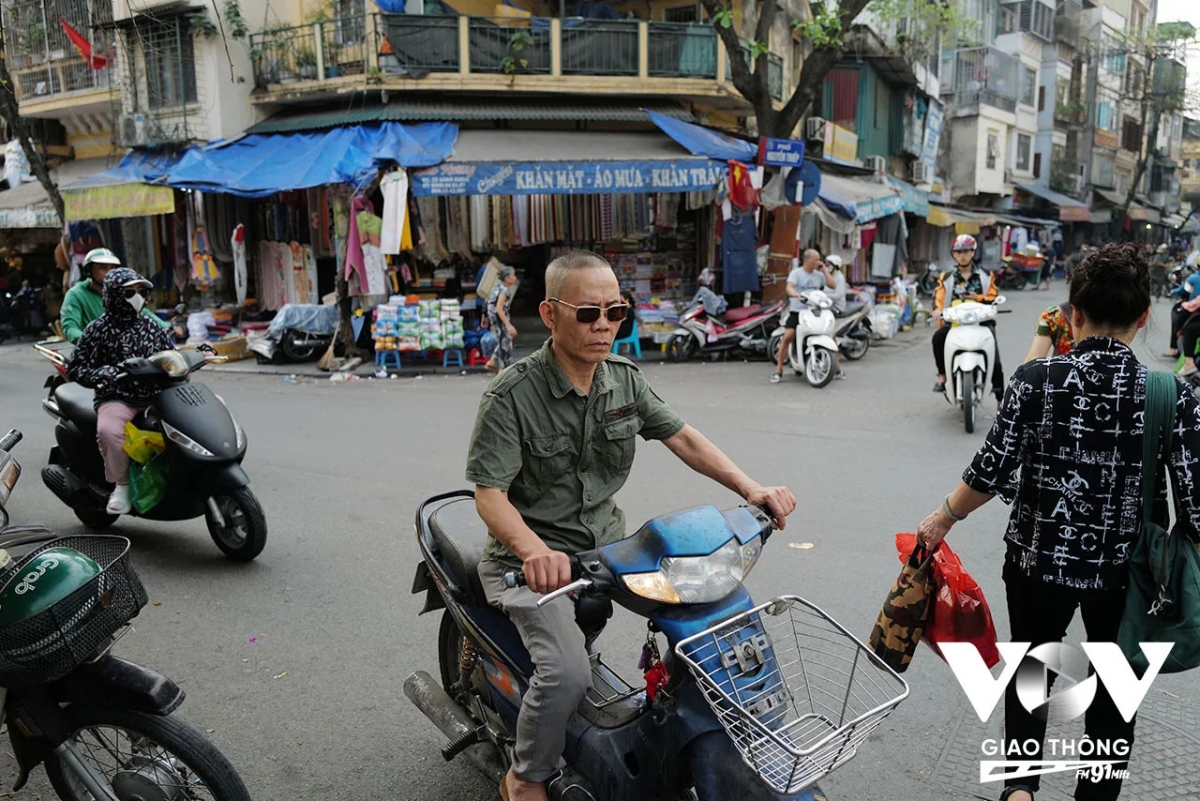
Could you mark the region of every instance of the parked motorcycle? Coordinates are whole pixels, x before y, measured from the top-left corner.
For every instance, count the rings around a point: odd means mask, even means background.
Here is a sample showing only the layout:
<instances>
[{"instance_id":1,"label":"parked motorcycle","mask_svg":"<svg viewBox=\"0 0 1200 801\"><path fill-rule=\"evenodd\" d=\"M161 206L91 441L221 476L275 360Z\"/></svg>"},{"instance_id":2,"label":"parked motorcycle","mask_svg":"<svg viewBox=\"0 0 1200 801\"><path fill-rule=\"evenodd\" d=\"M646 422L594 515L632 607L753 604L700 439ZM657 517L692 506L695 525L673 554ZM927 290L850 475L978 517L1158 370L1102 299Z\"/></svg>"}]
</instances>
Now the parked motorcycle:
<instances>
[{"instance_id":1,"label":"parked motorcycle","mask_svg":"<svg viewBox=\"0 0 1200 801\"><path fill-rule=\"evenodd\" d=\"M908 694L907 684L843 627L810 602L788 595L757 606L742 584L772 533L770 518L762 509L742 507L724 511L704 506L653 519L627 539L576 556L576 580L541 600L572 594L591 658L594 684L567 726L568 767L547 782L549 798L564 801L673 801L677 799L758 801L825 798L815 783L854 756L866 737ZM405 682L405 694L449 739L441 754L449 761L461 753L497 784L510 765L520 703L534 668L512 622L486 600L477 572L486 533L467 490L429 498L417 512L416 533L424 560L418 565L412 592L425 595L424 612L443 609L439 639L439 679L417 670ZM648 621L641 676L631 683L604 662L594 643L612 612L613 600ZM516 570L505 578L514 585L524 582ZM658 634L665 634L666 649L660 652Z\"/></svg>"},{"instance_id":2,"label":"parked motorcycle","mask_svg":"<svg viewBox=\"0 0 1200 801\"><path fill-rule=\"evenodd\" d=\"M931 262L927 264L925 270L916 279L916 285L919 295L930 297L934 295L940 279L941 271L936 263Z\"/></svg>"},{"instance_id":3,"label":"parked motorcycle","mask_svg":"<svg viewBox=\"0 0 1200 801\"><path fill-rule=\"evenodd\" d=\"M1027 271L1010 260L1002 260L1001 267L993 272L993 279L999 289L1020 290L1024 289L1029 279Z\"/></svg>"},{"instance_id":4,"label":"parked motorcycle","mask_svg":"<svg viewBox=\"0 0 1200 801\"><path fill-rule=\"evenodd\" d=\"M247 338L247 348L254 352L259 363L274 363L280 353L290 362L301 362L311 360L327 350L337 332L338 310L336 306L325 306L309 304L286 304L278 311L265 335Z\"/></svg>"},{"instance_id":5,"label":"parked motorcycle","mask_svg":"<svg viewBox=\"0 0 1200 801\"><path fill-rule=\"evenodd\" d=\"M962 408L966 433L975 431L977 409L983 402L990 385L996 359L996 340L991 328L981 324L995 319L999 311L998 306L1006 302L1005 296L998 296L992 305L969 300L943 309L942 318L946 324L952 326L946 337L944 348L946 366L948 373L944 391L947 401Z\"/></svg>"},{"instance_id":6,"label":"parked motorcycle","mask_svg":"<svg viewBox=\"0 0 1200 801\"><path fill-rule=\"evenodd\" d=\"M841 314L835 314L836 328L834 336L842 356L852 361L858 360L865 356L869 348L873 332L869 316L870 306L867 302L850 300Z\"/></svg>"},{"instance_id":7,"label":"parked motorcycle","mask_svg":"<svg viewBox=\"0 0 1200 801\"><path fill-rule=\"evenodd\" d=\"M63 801L97 800L120 801L209 798L218 801L249 801L250 795L232 764L201 734L172 714L181 706L185 693L173 681L150 669L111 655L111 649L147 601L147 595L129 560L130 541L110 535L63 537L38 526L8 527L7 500L21 473L10 452L22 435L14 429L0 441L0 600L0 705L19 772L13 791L20 791L37 765L43 764L51 785Z\"/></svg>"},{"instance_id":8,"label":"parked motorcycle","mask_svg":"<svg viewBox=\"0 0 1200 801\"><path fill-rule=\"evenodd\" d=\"M268 526L261 506L249 486L249 479L241 465L247 446L246 434L219 398L205 385L188 381L191 373L205 365L210 357L201 351L170 351L157 353L147 359L131 359L123 364L121 377L132 377L159 385L150 410L134 421L136 428L163 433L164 440L167 471L166 492L161 501L144 513L132 512L135 517L162 521L185 520L204 515L210 535L223 553L238 561L251 561L264 549ZM104 481L103 463L96 442L96 418L93 390L68 382L52 390L42 407L56 420L56 446L51 449L48 465L42 471L43 482L87 527L103 529L118 520L105 509L111 486Z\"/></svg>"},{"instance_id":9,"label":"parked motorcycle","mask_svg":"<svg viewBox=\"0 0 1200 801\"><path fill-rule=\"evenodd\" d=\"M835 371L835 355L840 348L834 337L837 327L837 321L832 311L832 301L823 290L810 290L801 294L805 305L798 314L798 323L789 358L792 368L797 375L803 374L812 387L822 388L832 381ZM784 332L782 316L780 326L772 333L768 351L777 360ZM859 357L866 354L864 348Z\"/></svg>"},{"instance_id":10,"label":"parked motorcycle","mask_svg":"<svg viewBox=\"0 0 1200 801\"><path fill-rule=\"evenodd\" d=\"M766 357L769 337L774 317L785 307L783 300L767 304L757 304L728 310L721 316L708 316L702 304L694 304L682 313L678 327L667 344L667 358L677 362L687 361L699 355L735 353L745 357Z\"/></svg>"}]
</instances>

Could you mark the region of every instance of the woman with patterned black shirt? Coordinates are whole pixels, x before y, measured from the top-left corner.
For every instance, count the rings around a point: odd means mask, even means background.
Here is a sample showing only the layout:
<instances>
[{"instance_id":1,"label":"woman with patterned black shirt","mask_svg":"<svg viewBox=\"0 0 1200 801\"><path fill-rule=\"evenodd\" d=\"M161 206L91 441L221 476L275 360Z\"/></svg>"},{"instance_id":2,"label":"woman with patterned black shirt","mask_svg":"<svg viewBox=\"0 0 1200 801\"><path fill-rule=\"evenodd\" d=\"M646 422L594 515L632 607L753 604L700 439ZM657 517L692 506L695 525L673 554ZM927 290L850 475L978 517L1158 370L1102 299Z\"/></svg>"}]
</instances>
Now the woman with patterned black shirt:
<instances>
[{"instance_id":1,"label":"woman with patterned black shirt","mask_svg":"<svg viewBox=\"0 0 1200 801\"><path fill-rule=\"evenodd\" d=\"M944 538L952 525L997 495L1013 508L1006 533L1007 550L1004 572L1012 641L1037 644L1061 642L1078 607L1090 642L1115 642L1124 607L1130 550L1142 519L1142 446L1147 370L1135 357L1129 344L1148 320L1151 302L1149 266L1135 245L1109 245L1085 257L1074 271L1069 295L1076 346L1069 354L1027 362L1015 372L989 435L956 488L918 527L918 540L931 548ZM1159 470L1170 472L1179 526L1195 539L1200 515L1200 484L1193 472L1200 455L1200 402L1185 384L1177 381L1176 427L1170 452L1162 454ZM1094 741L1133 743L1134 722L1125 722L1102 683L1086 715L1085 732ZM1005 729L1008 742L1044 741L1046 723L1024 709L1012 681L1006 691ZM1121 780L1112 778L1094 782L1082 778L1074 796L1077 801L1109 801L1119 796ZM1038 776L1008 779L1001 800L1029 801L1039 785ZM1159 524L1168 524L1165 483L1161 478L1154 516ZM1041 758L1024 750L1025 760Z\"/></svg>"}]
</instances>

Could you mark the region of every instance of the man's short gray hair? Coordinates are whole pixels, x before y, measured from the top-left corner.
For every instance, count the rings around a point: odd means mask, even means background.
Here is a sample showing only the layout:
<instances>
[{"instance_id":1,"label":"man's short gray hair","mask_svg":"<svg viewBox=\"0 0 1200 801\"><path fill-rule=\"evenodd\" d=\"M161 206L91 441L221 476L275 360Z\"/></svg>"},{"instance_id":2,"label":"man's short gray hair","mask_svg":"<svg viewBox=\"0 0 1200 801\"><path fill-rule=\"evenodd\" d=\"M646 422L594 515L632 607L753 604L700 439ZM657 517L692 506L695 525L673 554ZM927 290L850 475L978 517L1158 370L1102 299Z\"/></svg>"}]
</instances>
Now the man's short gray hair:
<instances>
[{"instance_id":1,"label":"man's short gray hair","mask_svg":"<svg viewBox=\"0 0 1200 801\"><path fill-rule=\"evenodd\" d=\"M584 269L606 268L612 270L611 265L605 258L593 252L580 250L574 250L566 253L556 258L547 266L545 274L546 298L561 297L572 272Z\"/></svg>"}]
</instances>

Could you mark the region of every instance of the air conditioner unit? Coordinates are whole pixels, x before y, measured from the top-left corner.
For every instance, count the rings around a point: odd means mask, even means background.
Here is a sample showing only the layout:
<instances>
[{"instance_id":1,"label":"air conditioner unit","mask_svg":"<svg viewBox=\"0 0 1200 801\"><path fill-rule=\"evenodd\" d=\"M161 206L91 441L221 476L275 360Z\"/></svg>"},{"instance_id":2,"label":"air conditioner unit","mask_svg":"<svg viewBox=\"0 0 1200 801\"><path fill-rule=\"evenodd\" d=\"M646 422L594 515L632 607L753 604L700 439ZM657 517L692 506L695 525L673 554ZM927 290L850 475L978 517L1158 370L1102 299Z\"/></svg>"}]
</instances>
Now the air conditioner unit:
<instances>
[{"instance_id":1,"label":"air conditioner unit","mask_svg":"<svg viewBox=\"0 0 1200 801\"><path fill-rule=\"evenodd\" d=\"M916 184L921 184L931 181L931 171L927 163L923 161L916 161L911 166L911 173L912 181Z\"/></svg>"},{"instance_id":2,"label":"air conditioner unit","mask_svg":"<svg viewBox=\"0 0 1200 801\"><path fill-rule=\"evenodd\" d=\"M120 139L120 144L125 147L137 147L146 145L147 139L145 115L139 113L122 115L118 118L118 128Z\"/></svg>"},{"instance_id":3,"label":"air conditioner unit","mask_svg":"<svg viewBox=\"0 0 1200 801\"><path fill-rule=\"evenodd\" d=\"M826 120L818 117L811 117L806 122L805 132L807 140L817 140L824 141L826 128Z\"/></svg>"},{"instance_id":4,"label":"air conditioner unit","mask_svg":"<svg viewBox=\"0 0 1200 801\"><path fill-rule=\"evenodd\" d=\"M865 167L870 170L878 174L886 173L887 161L885 157L875 155L877 156L868 156L865 160Z\"/></svg>"}]
</instances>

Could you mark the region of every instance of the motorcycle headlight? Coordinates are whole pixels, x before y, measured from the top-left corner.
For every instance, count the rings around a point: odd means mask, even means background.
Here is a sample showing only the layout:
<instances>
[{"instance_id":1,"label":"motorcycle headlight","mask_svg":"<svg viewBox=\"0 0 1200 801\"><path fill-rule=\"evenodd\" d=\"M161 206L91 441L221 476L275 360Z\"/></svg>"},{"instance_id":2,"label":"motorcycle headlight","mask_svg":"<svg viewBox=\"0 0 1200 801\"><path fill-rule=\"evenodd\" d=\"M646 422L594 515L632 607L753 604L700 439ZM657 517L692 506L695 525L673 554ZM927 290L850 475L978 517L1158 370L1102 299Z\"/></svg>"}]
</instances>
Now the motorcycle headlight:
<instances>
[{"instance_id":1,"label":"motorcycle headlight","mask_svg":"<svg viewBox=\"0 0 1200 801\"><path fill-rule=\"evenodd\" d=\"M743 545L733 538L713 553L703 556L681 557L663 557L658 570L652 572L623 575L622 580L629 591L641 597L670 604L691 604L712 602L728 596L741 583L757 561L762 551L762 538L758 535Z\"/></svg>"},{"instance_id":2,"label":"motorcycle headlight","mask_svg":"<svg viewBox=\"0 0 1200 801\"><path fill-rule=\"evenodd\" d=\"M177 429L164 422L163 427L164 434L166 438L183 448L204 457L214 457L213 453Z\"/></svg>"},{"instance_id":3,"label":"motorcycle headlight","mask_svg":"<svg viewBox=\"0 0 1200 801\"><path fill-rule=\"evenodd\" d=\"M160 352L150 357L150 361L158 366L169 376L173 378L178 378L186 376L189 372L188 365L182 354L173 350Z\"/></svg>"},{"instance_id":4,"label":"motorcycle headlight","mask_svg":"<svg viewBox=\"0 0 1200 801\"><path fill-rule=\"evenodd\" d=\"M236 443L236 447L239 452L245 448L246 444L246 436L244 430L237 421L233 419L234 427L235 425Z\"/></svg>"}]
</instances>

